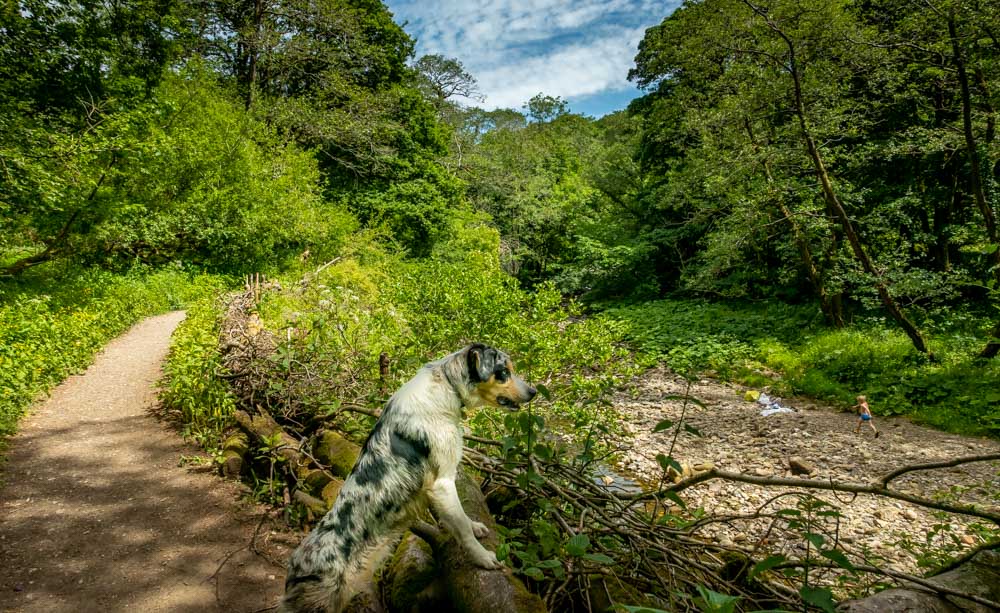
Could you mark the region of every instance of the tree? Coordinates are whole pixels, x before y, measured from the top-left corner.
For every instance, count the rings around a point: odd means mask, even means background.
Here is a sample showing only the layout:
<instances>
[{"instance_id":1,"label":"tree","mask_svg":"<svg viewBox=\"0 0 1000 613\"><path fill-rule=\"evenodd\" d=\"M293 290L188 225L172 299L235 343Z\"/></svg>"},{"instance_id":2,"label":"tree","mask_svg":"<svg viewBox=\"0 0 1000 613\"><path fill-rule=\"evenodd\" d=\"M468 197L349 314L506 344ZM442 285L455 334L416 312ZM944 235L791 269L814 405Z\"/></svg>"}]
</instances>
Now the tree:
<instances>
[{"instance_id":1,"label":"tree","mask_svg":"<svg viewBox=\"0 0 1000 613\"><path fill-rule=\"evenodd\" d=\"M479 101L483 99L475 78L465 70L461 62L454 58L448 58L439 54L423 55L413 66L420 78L420 85L422 89L439 109L449 100L456 96Z\"/></svg>"},{"instance_id":2,"label":"tree","mask_svg":"<svg viewBox=\"0 0 1000 613\"><path fill-rule=\"evenodd\" d=\"M560 97L546 95L540 92L530 99L524 106L527 111L528 116L534 121L539 122L548 122L568 113L568 103Z\"/></svg>"},{"instance_id":3,"label":"tree","mask_svg":"<svg viewBox=\"0 0 1000 613\"><path fill-rule=\"evenodd\" d=\"M876 264L845 202L859 202L860 192L842 171L839 177L832 171L828 159L849 160L854 134L858 134L878 107L869 90L859 89L864 68L877 59L874 47L851 43L865 34L842 4L819 4L806 8L800 3L781 0L766 3L720 0L686 4L658 27L650 30L640 46L636 69L629 75L643 87L660 87L662 91L688 90L687 103L706 116L686 118L694 125L707 124L697 132L697 146L707 148L723 142L726 148L738 147L735 140L741 131L758 159L763 144L782 147L781 161L799 175L807 166L830 223L827 227L829 261L837 257L841 236L885 309L904 331L919 351L930 353L921 333L898 305L883 268ZM822 277L804 239L805 234L779 200L778 208L789 221L792 238L828 316L835 320L837 316L823 286ZM767 159L744 179L754 184L754 175L775 178ZM767 141L754 136L753 122L762 122ZM731 210L754 214L737 200ZM835 156L824 148L829 141L842 151ZM772 200L783 198L783 190L771 190ZM722 187L724 193L735 194L735 190ZM841 138L828 140L839 132Z\"/></svg>"},{"instance_id":4,"label":"tree","mask_svg":"<svg viewBox=\"0 0 1000 613\"><path fill-rule=\"evenodd\" d=\"M78 127L85 122L86 115L112 98L121 106L146 97L160 80L164 68L180 51L173 37L177 34L173 0L140 0L124 3L83 0L79 2L46 2L39 0L21 0L5 3L0 10L0 113L22 112L29 107L32 114L72 121Z\"/></svg>"}]
</instances>

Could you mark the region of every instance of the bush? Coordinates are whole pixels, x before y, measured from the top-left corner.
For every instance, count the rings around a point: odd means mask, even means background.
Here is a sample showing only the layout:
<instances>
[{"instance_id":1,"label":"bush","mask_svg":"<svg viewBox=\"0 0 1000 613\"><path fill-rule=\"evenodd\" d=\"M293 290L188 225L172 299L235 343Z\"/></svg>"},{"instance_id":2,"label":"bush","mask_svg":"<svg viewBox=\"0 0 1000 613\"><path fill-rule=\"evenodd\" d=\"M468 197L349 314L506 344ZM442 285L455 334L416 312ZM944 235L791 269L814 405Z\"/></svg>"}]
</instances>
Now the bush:
<instances>
[{"instance_id":1,"label":"bush","mask_svg":"<svg viewBox=\"0 0 1000 613\"><path fill-rule=\"evenodd\" d=\"M219 278L201 275L193 276L175 269L149 273L138 271L122 275L96 270L69 269L61 274L38 278L30 277L17 284L0 285L0 434L7 435L14 431L19 417L29 404L69 375L86 367L101 347L141 318L172 309L181 308L195 297L219 285Z\"/></svg>"},{"instance_id":2,"label":"bush","mask_svg":"<svg viewBox=\"0 0 1000 613\"><path fill-rule=\"evenodd\" d=\"M456 227L451 239L467 248L451 249L447 240L436 245L434 258L415 260L385 253L368 244L301 284L296 279L283 284L296 290L266 295L260 307L261 318L279 339L271 388L282 407L272 407L272 412L297 413L300 420L334 412L344 403L360 403L374 406L425 363L476 340L510 351L518 369L528 380L548 384L553 399L547 413L572 422L584 418L606 417L606 392L637 367L622 344L623 326L604 317L582 318L578 305L564 300L553 287L545 285L530 293L520 288L516 280L499 270L497 233L471 220L469 225ZM498 435L501 423L487 410L471 422L479 432ZM382 351L391 358L390 377L384 384L379 383L378 364Z\"/></svg>"},{"instance_id":3,"label":"bush","mask_svg":"<svg viewBox=\"0 0 1000 613\"><path fill-rule=\"evenodd\" d=\"M222 370L219 342L220 305L221 299L217 290L200 297L189 306L186 317L174 332L168 356L164 366L164 379L160 397L166 407L179 411L188 434L198 436L220 430L229 420L234 409L234 402L224 381L219 376Z\"/></svg>"}]
</instances>

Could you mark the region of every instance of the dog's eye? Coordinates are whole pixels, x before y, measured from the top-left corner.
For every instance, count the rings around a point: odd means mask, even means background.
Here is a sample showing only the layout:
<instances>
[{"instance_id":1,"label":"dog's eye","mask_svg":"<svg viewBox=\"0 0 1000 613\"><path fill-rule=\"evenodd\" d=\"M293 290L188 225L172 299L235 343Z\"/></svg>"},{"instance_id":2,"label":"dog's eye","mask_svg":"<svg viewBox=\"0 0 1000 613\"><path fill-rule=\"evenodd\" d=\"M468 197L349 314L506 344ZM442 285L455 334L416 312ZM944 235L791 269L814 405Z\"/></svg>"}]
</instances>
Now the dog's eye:
<instances>
[{"instance_id":1,"label":"dog's eye","mask_svg":"<svg viewBox=\"0 0 1000 613\"><path fill-rule=\"evenodd\" d=\"M505 368L496 372L495 376L498 382L502 382L506 381L509 376L509 371Z\"/></svg>"}]
</instances>

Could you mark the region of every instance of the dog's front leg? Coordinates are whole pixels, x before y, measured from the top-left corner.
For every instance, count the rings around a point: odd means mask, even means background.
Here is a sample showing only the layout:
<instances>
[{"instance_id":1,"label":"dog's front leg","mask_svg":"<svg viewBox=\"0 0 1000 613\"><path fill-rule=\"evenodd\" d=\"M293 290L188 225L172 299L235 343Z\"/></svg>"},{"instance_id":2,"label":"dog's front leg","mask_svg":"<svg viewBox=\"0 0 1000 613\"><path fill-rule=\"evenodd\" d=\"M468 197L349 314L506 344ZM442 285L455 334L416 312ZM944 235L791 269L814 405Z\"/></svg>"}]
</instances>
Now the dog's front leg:
<instances>
[{"instance_id":1,"label":"dog's front leg","mask_svg":"<svg viewBox=\"0 0 1000 613\"><path fill-rule=\"evenodd\" d=\"M467 515L462 507L453 478L442 478L435 481L429 492L429 501L445 528L454 538L460 542L476 565L483 568L492 569L502 568L502 563L497 560L495 553L484 548L475 537L485 535L488 531L483 524L472 521Z\"/></svg>"}]
</instances>

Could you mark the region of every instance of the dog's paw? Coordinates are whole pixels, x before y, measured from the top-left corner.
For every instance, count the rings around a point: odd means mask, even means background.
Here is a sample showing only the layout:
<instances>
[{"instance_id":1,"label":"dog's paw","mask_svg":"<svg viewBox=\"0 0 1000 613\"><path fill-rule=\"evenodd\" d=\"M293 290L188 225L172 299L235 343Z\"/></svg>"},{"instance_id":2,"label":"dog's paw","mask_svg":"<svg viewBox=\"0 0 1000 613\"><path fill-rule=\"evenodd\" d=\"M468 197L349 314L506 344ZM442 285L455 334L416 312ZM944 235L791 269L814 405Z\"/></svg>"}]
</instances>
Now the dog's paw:
<instances>
[{"instance_id":1,"label":"dog's paw","mask_svg":"<svg viewBox=\"0 0 1000 613\"><path fill-rule=\"evenodd\" d=\"M489 534L489 530L483 523L472 521L472 527L474 535L479 539L485 538Z\"/></svg>"},{"instance_id":2,"label":"dog's paw","mask_svg":"<svg viewBox=\"0 0 1000 613\"><path fill-rule=\"evenodd\" d=\"M480 568L489 569L499 569L503 568L503 563L498 560L495 553L488 550L480 546L477 550L472 550L469 552L473 563Z\"/></svg>"}]
</instances>

